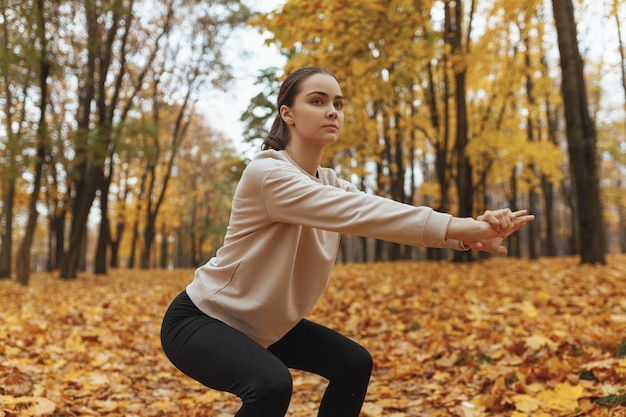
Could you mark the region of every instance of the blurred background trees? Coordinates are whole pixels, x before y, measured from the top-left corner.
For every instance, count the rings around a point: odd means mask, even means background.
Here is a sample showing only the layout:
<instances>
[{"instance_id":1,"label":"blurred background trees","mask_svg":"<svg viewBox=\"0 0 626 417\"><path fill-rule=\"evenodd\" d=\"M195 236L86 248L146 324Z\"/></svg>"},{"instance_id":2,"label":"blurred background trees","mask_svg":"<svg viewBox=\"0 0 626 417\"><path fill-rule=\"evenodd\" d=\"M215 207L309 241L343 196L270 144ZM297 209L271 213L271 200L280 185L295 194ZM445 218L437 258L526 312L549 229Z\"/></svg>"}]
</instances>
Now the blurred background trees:
<instances>
[{"instance_id":1,"label":"blurred background trees","mask_svg":"<svg viewBox=\"0 0 626 417\"><path fill-rule=\"evenodd\" d=\"M302 65L323 65L336 72L348 101L342 140L328 149L326 163L365 191L412 204L423 204L462 216L476 216L489 207L527 208L538 216L536 222L508 242L511 255L529 257L578 255L584 263L603 263L605 252L626 251L626 77L621 19L626 14L624 1L461 0L288 1L271 13L258 15L242 1L60 0L0 0L0 277L15 276L25 284L32 270L57 270L62 278L74 278L85 269L104 275L110 267L149 268L195 267L206 260L220 244L228 219L231 195L248 158L235 145L245 140L257 151L274 111L274 96L282 75ZM233 87L233 71L225 55L225 43L238 28L251 26L267 33L286 58L286 68L267 68L258 72L262 92L253 98L241 118L246 127L244 138L229 138L214 128L205 116L212 109L201 99L212 89ZM449 259L453 252L415 248L348 236L343 238L340 260ZM591 29L600 25L613 41L600 45L585 43ZM455 253L455 261L470 260L473 254Z\"/></svg>"},{"instance_id":2,"label":"blurred background trees","mask_svg":"<svg viewBox=\"0 0 626 417\"><path fill-rule=\"evenodd\" d=\"M198 101L205 89L226 86L232 76L223 58L222 46L234 29L249 19L250 11L238 1L201 2L184 0L152 1L118 0L102 2L93 0L52 2L45 0L21 1L3 0L0 6L0 23L2 27L1 100L3 109L0 132L2 136L2 243L0 276L9 276L13 260L12 241L23 240L16 258L18 278L26 283L28 270L47 252L46 269L59 269L62 278L74 278L90 258L96 273L105 273L112 260L119 266L119 248L130 247L128 266L135 265L135 256L142 268L150 267L158 230L171 223L158 214L182 196L172 186L185 161L180 155L186 141L194 143L196 148L187 149L187 160L192 161L196 152L204 152L210 146L213 161L202 161L206 184L219 183L223 170L231 170L233 150L219 144L227 140L203 126L204 120L196 114ZM38 257L32 261L28 257L33 241L49 243L33 249ZM36 228L38 212L45 213L45 221ZM26 227L16 231L14 225L26 222ZM180 221L180 226L197 227Z\"/></svg>"},{"instance_id":3,"label":"blurred background trees","mask_svg":"<svg viewBox=\"0 0 626 417\"><path fill-rule=\"evenodd\" d=\"M602 60L620 55L621 43L608 53L605 45L597 67L579 51L578 39L577 19L584 14L588 23L592 16L613 28L612 35L621 31L616 17L624 7L624 2L576 2L576 11L571 0L465 1L364 1L336 2L323 0L315 2L289 2L279 11L259 19L257 24L270 30L275 41L289 59L286 70L312 63L334 69L351 104L349 116L355 121L344 128L343 138L329 154L330 164L343 170L342 175L359 177L369 191L413 204L425 204L463 216L476 216L488 207L527 208L538 216L537 221L510 241L510 253L520 256L580 255L583 263L604 263L606 250L621 250L607 243L606 234L619 240L625 223L613 216L623 201L611 207L606 199L600 201L600 174L603 166L615 162L614 153L598 151L597 146L617 139L624 153L624 135L618 131L598 138L596 125L624 124L624 117L613 117L616 110L603 94L612 92L601 85L609 72ZM416 249L378 242L369 253L363 250L367 243L355 239L349 251L364 252L362 259L394 259L415 257ZM438 259L442 255L433 250L426 253L428 259ZM473 255L456 252L455 261ZM624 176L624 165L619 163L619 176ZM348 4L352 13L343 13Z\"/></svg>"}]
</instances>

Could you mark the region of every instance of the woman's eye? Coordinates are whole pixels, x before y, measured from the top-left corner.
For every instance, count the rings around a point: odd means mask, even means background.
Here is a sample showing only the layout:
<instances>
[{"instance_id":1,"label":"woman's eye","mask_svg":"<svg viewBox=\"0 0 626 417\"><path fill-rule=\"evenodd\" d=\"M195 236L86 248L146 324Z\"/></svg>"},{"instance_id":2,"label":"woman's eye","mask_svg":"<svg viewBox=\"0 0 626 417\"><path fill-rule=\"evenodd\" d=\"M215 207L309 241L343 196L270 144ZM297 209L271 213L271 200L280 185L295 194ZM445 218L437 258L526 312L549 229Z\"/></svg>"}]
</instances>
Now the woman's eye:
<instances>
[{"instance_id":1,"label":"woman's eye","mask_svg":"<svg viewBox=\"0 0 626 417\"><path fill-rule=\"evenodd\" d=\"M343 107L343 102L336 102L334 105L336 109L342 109Z\"/></svg>"},{"instance_id":2,"label":"woman's eye","mask_svg":"<svg viewBox=\"0 0 626 417\"><path fill-rule=\"evenodd\" d=\"M312 102L314 104L323 104L323 101L320 99L313 99Z\"/></svg>"}]
</instances>

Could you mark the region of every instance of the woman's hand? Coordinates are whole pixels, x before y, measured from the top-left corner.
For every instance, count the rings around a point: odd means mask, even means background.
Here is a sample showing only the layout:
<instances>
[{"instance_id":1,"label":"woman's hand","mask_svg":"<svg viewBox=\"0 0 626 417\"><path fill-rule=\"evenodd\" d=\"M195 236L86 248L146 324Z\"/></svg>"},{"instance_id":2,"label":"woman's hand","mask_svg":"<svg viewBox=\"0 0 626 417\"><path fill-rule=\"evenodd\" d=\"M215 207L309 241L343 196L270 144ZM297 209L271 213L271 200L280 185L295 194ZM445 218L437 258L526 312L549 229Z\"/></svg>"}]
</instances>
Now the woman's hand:
<instances>
[{"instance_id":1,"label":"woman's hand","mask_svg":"<svg viewBox=\"0 0 626 417\"><path fill-rule=\"evenodd\" d=\"M527 210L521 210L513 212L508 208L494 211L487 210L484 214L478 217L476 220L488 223L497 235L486 239L479 239L471 245L471 249L475 251L488 251L486 252L507 255L507 249L502 244L503 240L535 219L535 215L528 215Z\"/></svg>"},{"instance_id":2,"label":"woman's hand","mask_svg":"<svg viewBox=\"0 0 626 417\"><path fill-rule=\"evenodd\" d=\"M504 239L498 236L493 238L487 239L473 243L470 247L474 251L484 251L495 254L506 255L507 253L507 248L501 244Z\"/></svg>"},{"instance_id":3,"label":"woman's hand","mask_svg":"<svg viewBox=\"0 0 626 417\"><path fill-rule=\"evenodd\" d=\"M534 220L535 216L527 214L527 210L522 210L513 212L509 209L500 209L502 210L487 211L475 220L471 218L461 218L453 217L448 227L447 238L460 240L475 251L485 251L490 253L506 255L507 251L506 247L502 245L504 239L523 227L529 222Z\"/></svg>"},{"instance_id":4,"label":"woman's hand","mask_svg":"<svg viewBox=\"0 0 626 417\"><path fill-rule=\"evenodd\" d=\"M477 221L484 221L490 224L494 231L500 234L505 238L523 227L528 223L535 219L535 215L528 215L527 210L521 210L513 212L508 208L492 211L486 210L484 214L477 217Z\"/></svg>"}]
</instances>

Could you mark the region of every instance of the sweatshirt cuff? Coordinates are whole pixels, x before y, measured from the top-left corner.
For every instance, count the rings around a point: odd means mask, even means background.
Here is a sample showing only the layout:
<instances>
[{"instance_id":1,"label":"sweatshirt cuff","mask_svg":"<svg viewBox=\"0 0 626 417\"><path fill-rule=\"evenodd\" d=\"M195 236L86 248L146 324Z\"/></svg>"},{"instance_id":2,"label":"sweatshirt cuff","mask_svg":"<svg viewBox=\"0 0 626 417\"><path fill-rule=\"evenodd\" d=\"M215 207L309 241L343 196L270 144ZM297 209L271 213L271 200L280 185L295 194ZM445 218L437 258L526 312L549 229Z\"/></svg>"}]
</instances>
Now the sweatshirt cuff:
<instances>
[{"instance_id":1,"label":"sweatshirt cuff","mask_svg":"<svg viewBox=\"0 0 626 417\"><path fill-rule=\"evenodd\" d=\"M453 239L446 239L447 231L449 224L453 217L451 214L439 212L433 210L430 214L424 230L424 236L430 236L431 238L424 241L425 246L429 247L444 248L451 248L458 251L467 251L471 249L471 245L467 245L461 241Z\"/></svg>"},{"instance_id":2,"label":"sweatshirt cuff","mask_svg":"<svg viewBox=\"0 0 626 417\"><path fill-rule=\"evenodd\" d=\"M429 215L425 223L422 236L424 245L428 247L454 247L459 245L456 241L446 240L447 230L452 217L453 216L447 213L443 213L432 210Z\"/></svg>"}]
</instances>

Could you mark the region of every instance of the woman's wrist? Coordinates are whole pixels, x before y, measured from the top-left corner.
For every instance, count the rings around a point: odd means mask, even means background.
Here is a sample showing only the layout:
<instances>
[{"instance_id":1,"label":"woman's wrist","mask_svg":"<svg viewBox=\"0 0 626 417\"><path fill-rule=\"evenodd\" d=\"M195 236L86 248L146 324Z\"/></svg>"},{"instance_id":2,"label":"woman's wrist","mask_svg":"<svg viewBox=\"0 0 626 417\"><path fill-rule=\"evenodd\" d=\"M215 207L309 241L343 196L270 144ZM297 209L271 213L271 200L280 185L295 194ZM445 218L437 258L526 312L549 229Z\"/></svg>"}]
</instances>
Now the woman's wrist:
<instances>
[{"instance_id":1,"label":"woman's wrist","mask_svg":"<svg viewBox=\"0 0 626 417\"><path fill-rule=\"evenodd\" d=\"M481 238L481 231L483 231L484 227L490 227L487 223L476 220L472 218L468 218L452 217L448 227L446 238L461 241L464 246L470 246Z\"/></svg>"}]
</instances>

